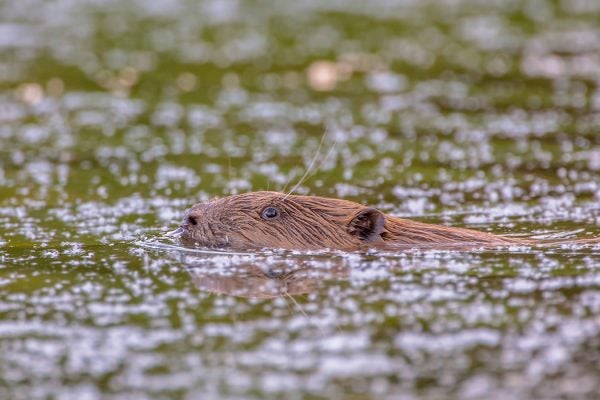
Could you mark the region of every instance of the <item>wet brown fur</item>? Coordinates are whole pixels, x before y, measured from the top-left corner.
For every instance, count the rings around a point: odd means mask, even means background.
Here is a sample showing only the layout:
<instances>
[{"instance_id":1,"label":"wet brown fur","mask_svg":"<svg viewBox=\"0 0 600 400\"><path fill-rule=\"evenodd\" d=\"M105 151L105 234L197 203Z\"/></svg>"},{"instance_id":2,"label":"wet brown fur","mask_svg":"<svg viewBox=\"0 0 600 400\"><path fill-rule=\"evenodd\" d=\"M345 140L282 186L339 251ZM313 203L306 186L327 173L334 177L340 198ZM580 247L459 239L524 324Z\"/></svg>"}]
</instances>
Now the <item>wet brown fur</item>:
<instances>
[{"instance_id":1,"label":"wet brown fur","mask_svg":"<svg viewBox=\"0 0 600 400\"><path fill-rule=\"evenodd\" d=\"M224 247L236 249L275 248L295 250L309 250L330 249L352 251L373 248L388 250L417 247L427 248L493 247L497 246L537 244L533 240L508 238L474 230L423 223L386 215L375 209L353 202L341 199L310 196L287 195L276 192L250 192L195 205L187 211L182 227L182 240L208 247ZM265 221L260 214L268 206L276 207L280 212L279 218ZM573 242L584 243L595 243L598 239Z\"/></svg>"}]
</instances>

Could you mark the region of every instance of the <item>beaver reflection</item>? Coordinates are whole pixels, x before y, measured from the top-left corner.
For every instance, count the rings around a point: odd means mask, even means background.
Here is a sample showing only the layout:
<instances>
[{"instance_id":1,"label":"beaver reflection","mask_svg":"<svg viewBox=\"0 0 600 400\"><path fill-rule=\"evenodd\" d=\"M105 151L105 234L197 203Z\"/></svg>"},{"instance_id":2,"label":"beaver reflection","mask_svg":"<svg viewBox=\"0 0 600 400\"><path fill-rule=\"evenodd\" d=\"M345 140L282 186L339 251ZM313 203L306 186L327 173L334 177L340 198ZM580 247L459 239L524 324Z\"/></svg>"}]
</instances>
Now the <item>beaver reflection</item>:
<instances>
[{"instance_id":1,"label":"beaver reflection","mask_svg":"<svg viewBox=\"0 0 600 400\"><path fill-rule=\"evenodd\" d=\"M191 277L193 282L198 289L217 294L224 294L239 297L267 299L285 296L291 296L313 292L322 284L324 280L347 275L344 268L337 268L325 270L313 267L307 263L302 263L291 266L283 262L265 266L249 263L244 263L229 267L225 271L206 265L193 265L187 264L187 270Z\"/></svg>"}]
</instances>

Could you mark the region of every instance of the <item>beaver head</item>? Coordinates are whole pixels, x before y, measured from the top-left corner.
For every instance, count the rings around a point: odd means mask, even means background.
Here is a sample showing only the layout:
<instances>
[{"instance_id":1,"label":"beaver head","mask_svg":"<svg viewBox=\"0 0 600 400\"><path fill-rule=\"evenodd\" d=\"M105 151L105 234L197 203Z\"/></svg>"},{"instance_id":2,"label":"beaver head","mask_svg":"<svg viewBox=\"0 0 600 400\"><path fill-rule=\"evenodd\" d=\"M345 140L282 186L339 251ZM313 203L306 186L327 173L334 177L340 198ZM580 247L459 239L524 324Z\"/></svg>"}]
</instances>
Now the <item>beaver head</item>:
<instances>
[{"instance_id":1,"label":"beaver head","mask_svg":"<svg viewBox=\"0 0 600 400\"><path fill-rule=\"evenodd\" d=\"M366 245L381 241L385 223L385 215L378 210L350 201L309 196L287 195L275 192L254 192L227 197L204 203L196 204L187 211L180 229L182 233L181 239L185 242L191 242L208 247L226 247L236 249L276 248L302 250L330 249L351 250L359 249Z\"/></svg>"}]
</instances>

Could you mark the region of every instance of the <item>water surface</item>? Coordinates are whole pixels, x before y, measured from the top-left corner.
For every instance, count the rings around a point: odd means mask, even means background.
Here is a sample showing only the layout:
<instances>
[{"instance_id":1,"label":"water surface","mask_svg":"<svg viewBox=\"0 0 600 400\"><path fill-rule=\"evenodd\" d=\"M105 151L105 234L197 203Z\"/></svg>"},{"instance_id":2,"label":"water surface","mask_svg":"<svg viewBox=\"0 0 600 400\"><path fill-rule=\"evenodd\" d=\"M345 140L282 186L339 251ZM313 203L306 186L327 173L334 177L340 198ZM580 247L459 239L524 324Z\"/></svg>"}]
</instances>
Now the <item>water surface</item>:
<instances>
[{"instance_id":1,"label":"water surface","mask_svg":"<svg viewBox=\"0 0 600 400\"><path fill-rule=\"evenodd\" d=\"M464 252L437 251L378 254L260 252L238 254L184 249L164 234L176 227L186 208L198 201L253 190L290 190L317 157L310 177L296 188L296 193L343 197L404 217L514 236L578 238L600 236L600 48L599 7L596 1L311 1L247 2L235 1L32 1L0 2L0 398L21 399L247 398L416 399L595 398L600 391L600 253L599 247L513 248Z\"/></svg>"}]
</instances>

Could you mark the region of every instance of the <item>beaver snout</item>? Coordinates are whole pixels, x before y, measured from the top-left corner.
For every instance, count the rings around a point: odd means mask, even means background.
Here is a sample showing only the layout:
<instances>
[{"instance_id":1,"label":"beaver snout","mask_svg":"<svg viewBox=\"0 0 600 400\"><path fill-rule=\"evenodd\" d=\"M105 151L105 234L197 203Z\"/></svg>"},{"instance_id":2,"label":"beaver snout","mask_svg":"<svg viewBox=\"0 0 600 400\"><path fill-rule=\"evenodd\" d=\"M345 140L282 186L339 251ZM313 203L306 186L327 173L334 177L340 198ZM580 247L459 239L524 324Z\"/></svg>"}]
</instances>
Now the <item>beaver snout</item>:
<instances>
[{"instance_id":1,"label":"beaver snout","mask_svg":"<svg viewBox=\"0 0 600 400\"><path fill-rule=\"evenodd\" d=\"M184 218L182 222L182 227L187 227L192 228L198 226L202 222L205 217L204 205L195 205L186 211Z\"/></svg>"}]
</instances>

